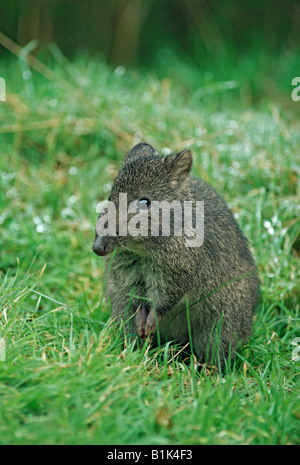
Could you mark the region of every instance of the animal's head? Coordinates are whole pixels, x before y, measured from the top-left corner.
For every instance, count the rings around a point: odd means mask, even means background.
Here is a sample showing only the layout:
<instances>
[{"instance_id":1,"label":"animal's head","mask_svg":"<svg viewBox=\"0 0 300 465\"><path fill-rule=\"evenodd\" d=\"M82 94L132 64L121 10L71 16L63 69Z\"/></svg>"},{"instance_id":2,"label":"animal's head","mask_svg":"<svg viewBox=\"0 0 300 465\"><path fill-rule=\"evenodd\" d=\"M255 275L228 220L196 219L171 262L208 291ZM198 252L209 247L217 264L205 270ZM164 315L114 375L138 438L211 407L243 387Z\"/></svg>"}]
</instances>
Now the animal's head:
<instances>
[{"instance_id":1,"label":"animal's head","mask_svg":"<svg viewBox=\"0 0 300 465\"><path fill-rule=\"evenodd\" d=\"M153 217L154 209L158 203L164 202L164 205L176 206L174 202L179 201L192 165L192 156L190 150L185 150L179 153L166 156L159 156L149 144L141 143L132 148L125 160L115 180L107 203L99 217L96 226L95 240L92 251L101 256L106 255L114 250L116 245L119 250L129 249L137 251L145 246L145 240L149 240L155 228ZM160 216L156 220L160 222L156 227L161 230L161 221Z\"/></svg>"}]
</instances>

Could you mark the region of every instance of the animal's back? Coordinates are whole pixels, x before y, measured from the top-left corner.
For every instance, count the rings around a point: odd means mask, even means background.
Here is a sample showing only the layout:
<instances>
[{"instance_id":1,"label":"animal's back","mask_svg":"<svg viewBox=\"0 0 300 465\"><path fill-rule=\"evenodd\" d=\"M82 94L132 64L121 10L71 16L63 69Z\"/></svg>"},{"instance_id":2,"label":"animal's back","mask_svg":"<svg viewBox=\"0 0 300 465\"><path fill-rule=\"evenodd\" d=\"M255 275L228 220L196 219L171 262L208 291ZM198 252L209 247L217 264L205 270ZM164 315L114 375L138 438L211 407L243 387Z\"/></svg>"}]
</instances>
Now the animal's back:
<instances>
[{"instance_id":1,"label":"animal's back","mask_svg":"<svg viewBox=\"0 0 300 465\"><path fill-rule=\"evenodd\" d=\"M242 233L228 206L213 188L198 178L190 178L190 185L192 196L195 200L204 201L204 240L201 247L189 249L191 261L194 265L186 285L186 291L179 303L161 319L159 328L162 341L173 340L178 340L183 343L189 342L188 316L190 319L190 327L194 352L200 358L212 361L213 354L228 357L231 351L232 355L238 342L245 342L251 333L253 316L256 304L259 284L257 272L249 247L248 242ZM213 344L219 344L218 351Z\"/></svg>"}]
</instances>

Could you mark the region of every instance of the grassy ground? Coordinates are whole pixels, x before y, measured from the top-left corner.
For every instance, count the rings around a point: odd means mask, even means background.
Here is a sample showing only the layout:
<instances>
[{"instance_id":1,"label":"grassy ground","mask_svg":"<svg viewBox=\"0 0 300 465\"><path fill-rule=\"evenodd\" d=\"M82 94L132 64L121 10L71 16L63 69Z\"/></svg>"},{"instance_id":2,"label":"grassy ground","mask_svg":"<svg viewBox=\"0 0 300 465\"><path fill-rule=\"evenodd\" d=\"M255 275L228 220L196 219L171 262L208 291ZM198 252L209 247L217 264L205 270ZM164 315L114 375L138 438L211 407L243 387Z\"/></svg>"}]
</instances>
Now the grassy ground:
<instances>
[{"instance_id":1,"label":"grassy ground","mask_svg":"<svg viewBox=\"0 0 300 465\"><path fill-rule=\"evenodd\" d=\"M54 64L37 72L15 59L5 62L4 72L7 86L7 102L0 102L0 258L0 336L5 343L5 361L0 361L0 444L295 444L299 442L300 411L298 403L300 362L291 358L297 349L295 338L300 336L299 293L299 164L300 122L295 112L298 103L283 100L285 109L270 98L253 107L238 84L205 84L205 77L199 72L199 89L192 89L173 79L109 68L99 60L78 59L71 65L53 48ZM189 146L194 154L193 173L216 187L232 208L239 223L251 243L261 276L261 296L250 341L222 376L204 369L198 374L193 363L182 363L176 349L168 345L154 350L145 345L137 351L128 340L124 345L117 329L111 326L109 309L103 299L103 267L101 259L91 252L97 202L106 198L121 160L134 142L145 140L164 153Z\"/></svg>"}]
</instances>

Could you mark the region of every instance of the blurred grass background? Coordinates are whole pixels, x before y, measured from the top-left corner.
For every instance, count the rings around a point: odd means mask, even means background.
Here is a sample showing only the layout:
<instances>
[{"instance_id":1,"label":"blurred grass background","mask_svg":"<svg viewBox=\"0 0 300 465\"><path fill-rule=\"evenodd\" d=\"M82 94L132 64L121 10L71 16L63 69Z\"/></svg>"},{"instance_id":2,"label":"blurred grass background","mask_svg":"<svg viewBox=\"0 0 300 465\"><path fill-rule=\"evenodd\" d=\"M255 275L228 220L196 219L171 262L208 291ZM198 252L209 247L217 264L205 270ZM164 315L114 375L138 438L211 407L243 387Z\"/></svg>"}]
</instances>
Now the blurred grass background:
<instances>
[{"instance_id":1,"label":"blurred grass background","mask_svg":"<svg viewBox=\"0 0 300 465\"><path fill-rule=\"evenodd\" d=\"M241 94L248 104L248 98L255 102L265 97L278 98L282 92L287 96L290 92L290 77L299 75L300 7L298 0L256 0L246 3L241 0L135 0L112 0L108 2L96 0L81 1L77 0L13 0L9 3L0 0L1 30L23 47L33 40L38 40L37 49L44 60L52 60L55 53L49 44L57 43L63 54L72 59L87 50L90 56L101 56L109 65L153 69L161 77L171 77L194 89L219 81L238 81ZM1 48L1 56L10 53Z\"/></svg>"},{"instance_id":2,"label":"blurred grass background","mask_svg":"<svg viewBox=\"0 0 300 465\"><path fill-rule=\"evenodd\" d=\"M0 76L6 80L6 102L0 102L0 335L5 340L6 360L0 363L0 443L16 444L299 444L299 362L291 358L299 332L299 189L300 103L291 99L291 80L300 74L300 11L298 1L213 1L177 0L70 1L62 0L0 2ZM169 346L154 351L145 346L136 351L109 323L110 308L103 300L103 268L101 259L91 252L98 201L106 199L121 161L134 143L144 140L163 153L190 146L194 155L193 174L212 184L228 202L250 243L261 274L261 295L251 340L223 376L204 370L197 372L193 361L184 364Z\"/></svg>"}]
</instances>

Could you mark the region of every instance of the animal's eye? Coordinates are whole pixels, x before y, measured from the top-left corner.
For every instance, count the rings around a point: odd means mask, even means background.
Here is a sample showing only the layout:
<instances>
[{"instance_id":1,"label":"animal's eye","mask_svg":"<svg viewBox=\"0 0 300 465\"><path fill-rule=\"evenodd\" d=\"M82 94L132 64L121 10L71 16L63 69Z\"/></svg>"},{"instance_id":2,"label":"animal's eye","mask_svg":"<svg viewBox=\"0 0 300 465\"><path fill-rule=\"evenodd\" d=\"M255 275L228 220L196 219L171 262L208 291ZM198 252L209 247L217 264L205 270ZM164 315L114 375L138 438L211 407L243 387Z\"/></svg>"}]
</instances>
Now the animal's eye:
<instances>
[{"instance_id":1,"label":"animal's eye","mask_svg":"<svg viewBox=\"0 0 300 465\"><path fill-rule=\"evenodd\" d=\"M139 199L137 203L137 207L141 209L144 209L145 210L150 208L151 204L150 200L149 200L145 198L141 198L143 199Z\"/></svg>"},{"instance_id":2,"label":"animal's eye","mask_svg":"<svg viewBox=\"0 0 300 465\"><path fill-rule=\"evenodd\" d=\"M108 199L109 202L111 200L111 196L109 196Z\"/></svg>"}]
</instances>

